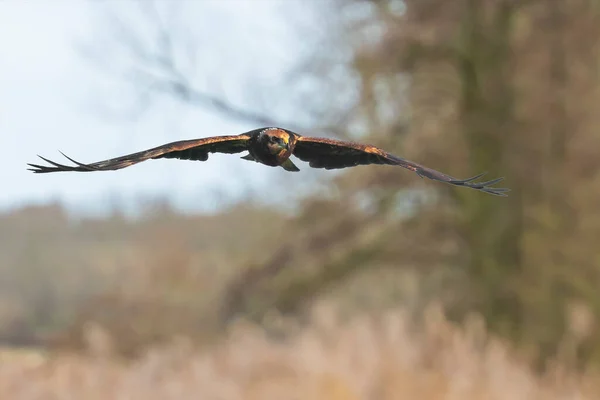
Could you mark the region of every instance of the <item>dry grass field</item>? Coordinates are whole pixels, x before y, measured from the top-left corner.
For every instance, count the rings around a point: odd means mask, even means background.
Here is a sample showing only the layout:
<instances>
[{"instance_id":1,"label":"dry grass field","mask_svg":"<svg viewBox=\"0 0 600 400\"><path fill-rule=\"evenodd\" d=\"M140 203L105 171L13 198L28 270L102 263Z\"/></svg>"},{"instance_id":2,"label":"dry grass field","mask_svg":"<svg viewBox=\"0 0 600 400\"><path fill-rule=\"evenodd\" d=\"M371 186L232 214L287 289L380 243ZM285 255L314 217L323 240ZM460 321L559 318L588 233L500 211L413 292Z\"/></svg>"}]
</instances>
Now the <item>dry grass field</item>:
<instances>
[{"instance_id":1,"label":"dry grass field","mask_svg":"<svg viewBox=\"0 0 600 400\"><path fill-rule=\"evenodd\" d=\"M3 353L0 364L0 399L225 399L375 399L379 400L398 399L504 399L511 400L600 399L600 376L590 371L576 372L558 362L541 375L535 373L502 342L488 336L482 324L475 318L463 328L453 327L435 307L428 310L423 329L416 329L401 310L377 316L358 316L342 322L331 307L321 306L313 312L312 324L286 339L270 339L257 328L245 323L237 323L219 343L203 349L195 348L183 341L149 351L141 359L125 362L110 356L111 341L96 327L88 332L90 351L87 356L67 354L42 354L10 351Z\"/></svg>"}]
</instances>

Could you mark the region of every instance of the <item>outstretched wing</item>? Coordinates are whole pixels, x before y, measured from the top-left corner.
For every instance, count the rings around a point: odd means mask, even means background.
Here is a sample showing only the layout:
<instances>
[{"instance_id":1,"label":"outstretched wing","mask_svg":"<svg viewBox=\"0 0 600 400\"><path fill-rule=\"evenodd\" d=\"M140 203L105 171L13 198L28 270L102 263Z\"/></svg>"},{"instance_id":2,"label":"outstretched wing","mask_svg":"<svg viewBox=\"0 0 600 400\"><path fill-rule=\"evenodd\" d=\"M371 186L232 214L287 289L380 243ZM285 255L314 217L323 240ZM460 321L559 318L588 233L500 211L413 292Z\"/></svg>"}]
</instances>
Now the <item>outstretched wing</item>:
<instances>
[{"instance_id":1,"label":"outstretched wing","mask_svg":"<svg viewBox=\"0 0 600 400\"><path fill-rule=\"evenodd\" d=\"M89 164L84 164L74 160L63 154L63 155L77 166L68 166L57 163L40 156L37 156L53 166L44 166L33 164L28 164L31 168L27 168L36 173L42 173L66 171L74 171L83 172L117 170L130 166L149 159L170 158L175 158L183 160L207 161L209 153L239 153L247 150L248 143L250 136L246 134L241 135L223 136L212 137L174 142L146 150L119 157L96 162Z\"/></svg>"},{"instance_id":2,"label":"outstretched wing","mask_svg":"<svg viewBox=\"0 0 600 400\"><path fill-rule=\"evenodd\" d=\"M503 180L503 178L482 182L473 182L482 177L484 173L465 180L460 180L453 177L410 161L403 159L374 146L367 145L331 139L298 136L293 154L301 160L309 162L309 166L315 168L336 169L350 167L359 165L378 164L396 165L410 170L422 177L454 185L467 187L503 197L510 189L489 187Z\"/></svg>"}]
</instances>

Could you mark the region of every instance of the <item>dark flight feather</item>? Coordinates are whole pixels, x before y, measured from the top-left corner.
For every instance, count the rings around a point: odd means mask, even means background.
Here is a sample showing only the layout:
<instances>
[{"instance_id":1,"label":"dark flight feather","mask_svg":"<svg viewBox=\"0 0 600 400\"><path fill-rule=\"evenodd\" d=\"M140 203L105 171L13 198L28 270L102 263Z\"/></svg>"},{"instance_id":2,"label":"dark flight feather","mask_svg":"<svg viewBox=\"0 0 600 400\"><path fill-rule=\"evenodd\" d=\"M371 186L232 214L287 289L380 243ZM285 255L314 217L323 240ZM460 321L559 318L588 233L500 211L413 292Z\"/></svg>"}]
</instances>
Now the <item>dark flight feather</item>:
<instances>
[{"instance_id":1,"label":"dark flight feather","mask_svg":"<svg viewBox=\"0 0 600 400\"><path fill-rule=\"evenodd\" d=\"M51 166L31 164L29 170L38 173L69 171L87 172L117 170L151 159L172 158L186 160L206 161L211 153L221 153L232 154L247 151L251 153L241 158L248 160L253 160L269 166L280 166L288 171L295 171L299 170L288 157L292 154L304 161L308 162L311 168L335 169L351 167L359 165L380 164L399 166L410 170L423 177L453 185L465 187L504 197L510 189L490 187L504 179L499 178L483 182L476 182L484 173L468 179L461 180L394 155L374 146L325 138L306 137L282 128L269 127L257 129L237 135L211 137L199 139L179 141L123 156L87 164L76 161L63 154L74 166L63 165L39 156Z\"/></svg>"},{"instance_id":2,"label":"dark flight feather","mask_svg":"<svg viewBox=\"0 0 600 400\"><path fill-rule=\"evenodd\" d=\"M63 171L74 171L83 172L117 170L130 166L149 159L174 158L185 160L206 161L210 153L226 153L228 154L239 153L247 150L250 137L247 133L242 135L221 136L190 140L180 141L170 143L150 149L114 158L88 164L84 164L74 160L62 153L60 153L77 166L68 166L57 163L40 156L41 159L52 165L51 167L33 164L29 164L30 170L36 173L43 173Z\"/></svg>"},{"instance_id":3,"label":"dark flight feather","mask_svg":"<svg viewBox=\"0 0 600 400\"><path fill-rule=\"evenodd\" d=\"M416 173L420 176L458 186L466 187L499 196L505 196L510 189L504 188L492 188L491 186L503 180L503 178L482 182L473 182L482 177L485 173L466 179L461 180L405 159L396 156L374 146L332 139L298 136L293 155L304 161L309 162L309 166L315 168L336 169L369 164L383 164L400 166Z\"/></svg>"}]
</instances>

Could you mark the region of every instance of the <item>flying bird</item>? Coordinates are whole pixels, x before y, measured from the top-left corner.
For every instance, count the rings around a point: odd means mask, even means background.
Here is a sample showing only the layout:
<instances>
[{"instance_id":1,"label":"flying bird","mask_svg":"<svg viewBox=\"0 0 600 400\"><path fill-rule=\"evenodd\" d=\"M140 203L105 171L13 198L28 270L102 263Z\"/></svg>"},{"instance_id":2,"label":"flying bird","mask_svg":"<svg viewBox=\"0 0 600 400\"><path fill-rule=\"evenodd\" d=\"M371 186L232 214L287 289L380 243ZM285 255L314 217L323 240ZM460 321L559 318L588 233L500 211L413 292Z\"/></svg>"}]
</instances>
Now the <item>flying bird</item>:
<instances>
[{"instance_id":1,"label":"flying bird","mask_svg":"<svg viewBox=\"0 0 600 400\"><path fill-rule=\"evenodd\" d=\"M497 196L505 196L510 189L490 187L504 179L500 178L483 182L475 182L486 173L461 180L394 155L374 146L332 139L304 136L286 129L275 127L267 127L250 131L237 135L219 136L173 142L146 150L102 161L86 164L76 161L61 153L76 166L63 165L39 156L52 166L30 164L28 169L36 173L44 173L66 171L86 172L115 170L122 169L149 159L174 158L183 160L206 161L211 153L222 153L231 154L249 152L242 159L253 161L272 167L280 166L287 171L294 172L300 170L289 157L293 155L306 162L313 168L335 169L372 164L383 164L403 167L423 177L453 185L474 189Z\"/></svg>"}]
</instances>

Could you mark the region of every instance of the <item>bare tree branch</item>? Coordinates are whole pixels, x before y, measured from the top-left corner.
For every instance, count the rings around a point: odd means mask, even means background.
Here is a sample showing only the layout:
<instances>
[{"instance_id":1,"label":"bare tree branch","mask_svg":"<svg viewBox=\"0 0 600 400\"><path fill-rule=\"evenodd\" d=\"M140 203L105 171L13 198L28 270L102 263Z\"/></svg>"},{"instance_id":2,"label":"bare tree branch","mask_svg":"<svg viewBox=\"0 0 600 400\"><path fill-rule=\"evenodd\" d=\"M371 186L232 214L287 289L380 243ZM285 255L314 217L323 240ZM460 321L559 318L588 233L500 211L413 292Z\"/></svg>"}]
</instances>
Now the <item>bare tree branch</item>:
<instances>
[{"instance_id":1,"label":"bare tree branch","mask_svg":"<svg viewBox=\"0 0 600 400\"><path fill-rule=\"evenodd\" d=\"M167 96L193 106L212 110L237 120L264 126L281 126L300 132L314 130L314 127L282 119L267 113L254 110L227 100L227 95L214 93L198 88L192 81L192 77L183 71L179 54L185 53L185 58L189 58L191 63L195 65L195 52L191 50L189 42L177 39L182 27L165 21L155 1L139 2L139 10L145 24L154 30L148 41L134 24L125 22L124 17L113 12L108 13L108 20L113 30L114 49L123 50L133 66L124 66L125 71L120 73L126 83L130 83L140 102L140 107L134 107L137 112L144 112L152 102L153 93ZM105 69L114 70L114 60L107 62L108 57L105 53L100 54L88 45L83 50L84 56ZM317 123L325 135L343 136L345 131L337 126L325 126ZM289 94L282 88L286 98Z\"/></svg>"}]
</instances>

